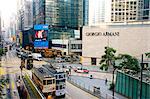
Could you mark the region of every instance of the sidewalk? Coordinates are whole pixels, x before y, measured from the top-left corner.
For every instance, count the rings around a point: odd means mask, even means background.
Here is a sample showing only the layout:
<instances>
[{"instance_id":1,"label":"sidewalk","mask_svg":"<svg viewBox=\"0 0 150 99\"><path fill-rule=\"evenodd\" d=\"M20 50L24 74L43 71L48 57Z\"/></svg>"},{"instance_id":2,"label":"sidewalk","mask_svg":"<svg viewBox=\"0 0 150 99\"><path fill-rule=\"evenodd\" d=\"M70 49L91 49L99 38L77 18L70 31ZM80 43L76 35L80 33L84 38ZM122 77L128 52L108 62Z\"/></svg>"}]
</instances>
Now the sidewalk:
<instances>
[{"instance_id":1,"label":"sidewalk","mask_svg":"<svg viewBox=\"0 0 150 99\"><path fill-rule=\"evenodd\" d=\"M109 90L109 86L110 82L109 81L107 85L105 84L105 80L95 79L91 79L87 77L74 76L70 76L68 80L69 81L73 82L74 84L81 87L81 89L85 90L86 92L88 89L89 92L94 93L94 89L92 88L97 87L95 88L100 88L100 93L97 95L100 96L100 98L109 99L113 98L112 97L112 91ZM119 94L115 93L115 99L127 99L127 98Z\"/></svg>"}]
</instances>

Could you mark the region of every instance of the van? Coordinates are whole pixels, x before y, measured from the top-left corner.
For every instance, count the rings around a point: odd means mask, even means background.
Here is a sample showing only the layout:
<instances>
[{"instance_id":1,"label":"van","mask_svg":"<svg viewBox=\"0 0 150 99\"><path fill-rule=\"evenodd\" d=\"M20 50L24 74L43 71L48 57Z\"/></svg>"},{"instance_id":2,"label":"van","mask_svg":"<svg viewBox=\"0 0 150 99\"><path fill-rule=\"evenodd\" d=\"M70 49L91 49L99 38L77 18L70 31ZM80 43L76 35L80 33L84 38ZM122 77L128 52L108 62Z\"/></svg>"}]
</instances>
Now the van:
<instances>
[{"instance_id":1,"label":"van","mask_svg":"<svg viewBox=\"0 0 150 99\"><path fill-rule=\"evenodd\" d=\"M33 59L40 61L42 60L42 55L38 53L33 53L32 55Z\"/></svg>"}]
</instances>

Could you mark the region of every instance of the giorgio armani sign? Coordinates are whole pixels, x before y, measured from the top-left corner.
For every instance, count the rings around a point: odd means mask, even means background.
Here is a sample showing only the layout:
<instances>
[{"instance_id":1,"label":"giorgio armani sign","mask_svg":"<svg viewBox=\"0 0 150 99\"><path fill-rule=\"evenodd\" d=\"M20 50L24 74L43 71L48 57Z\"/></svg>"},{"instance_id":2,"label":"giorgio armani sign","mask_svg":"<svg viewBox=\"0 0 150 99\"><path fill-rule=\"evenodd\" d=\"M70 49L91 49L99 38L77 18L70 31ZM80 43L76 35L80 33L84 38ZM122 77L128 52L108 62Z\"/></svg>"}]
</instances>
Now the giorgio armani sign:
<instances>
[{"instance_id":1,"label":"giorgio armani sign","mask_svg":"<svg viewBox=\"0 0 150 99\"><path fill-rule=\"evenodd\" d=\"M86 36L119 36L119 32L86 32Z\"/></svg>"}]
</instances>

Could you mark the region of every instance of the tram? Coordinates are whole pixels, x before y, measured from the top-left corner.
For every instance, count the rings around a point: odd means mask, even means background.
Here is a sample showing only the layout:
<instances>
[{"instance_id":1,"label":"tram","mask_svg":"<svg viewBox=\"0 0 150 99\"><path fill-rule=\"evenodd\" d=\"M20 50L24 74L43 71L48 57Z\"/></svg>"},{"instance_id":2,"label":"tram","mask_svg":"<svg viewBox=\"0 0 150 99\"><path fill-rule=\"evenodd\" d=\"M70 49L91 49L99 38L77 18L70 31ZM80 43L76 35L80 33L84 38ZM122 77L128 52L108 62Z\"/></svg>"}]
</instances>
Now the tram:
<instances>
[{"instance_id":1,"label":"tram","mask_svg":"<svg viewBox=\"0 0 150 99\"><path fill-rule=\"evenodd\" d=\"M65 91L66 87L66 73L63 71L59 69L54 68L51 64L49 65L41 65L44 67L48 69L50 73L51 72L52 73L56 80L56 89L55 96L58 97L65 97L65 95L66 89Z\"/></svg>"},{"instance_id":2,"label":"tram","mask_svg":"<svg viewBox=\"0 0 150 99\"><path fill-rule=\"evenodd\" d=\"M32 78L33 80L42 92L46 97L50 95L55 96L56 86L56 82L55 78L51 72L50 72L45 68L41 66L42 67L36 68L38 67L33 67L32 72Z\"/></svg>"}]
</instances>

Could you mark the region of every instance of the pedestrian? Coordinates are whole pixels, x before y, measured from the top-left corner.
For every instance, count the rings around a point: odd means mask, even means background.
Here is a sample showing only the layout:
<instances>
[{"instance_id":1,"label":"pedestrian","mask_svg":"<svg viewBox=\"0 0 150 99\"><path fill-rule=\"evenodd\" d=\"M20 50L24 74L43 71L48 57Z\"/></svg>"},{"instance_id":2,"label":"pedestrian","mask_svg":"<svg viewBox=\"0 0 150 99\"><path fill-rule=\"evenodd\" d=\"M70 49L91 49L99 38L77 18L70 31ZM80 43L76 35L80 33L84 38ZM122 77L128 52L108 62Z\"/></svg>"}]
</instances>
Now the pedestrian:
<instances>
[{"instance_id":1,"label":"pedestrian","mask_svg":"<svg viewBox=\"0 0 150 99\"><path fill-rule=\"evenodd\" d=\"M107 85L107 77L105 80L105 85Z\"/></svg>"}]
</instances>

